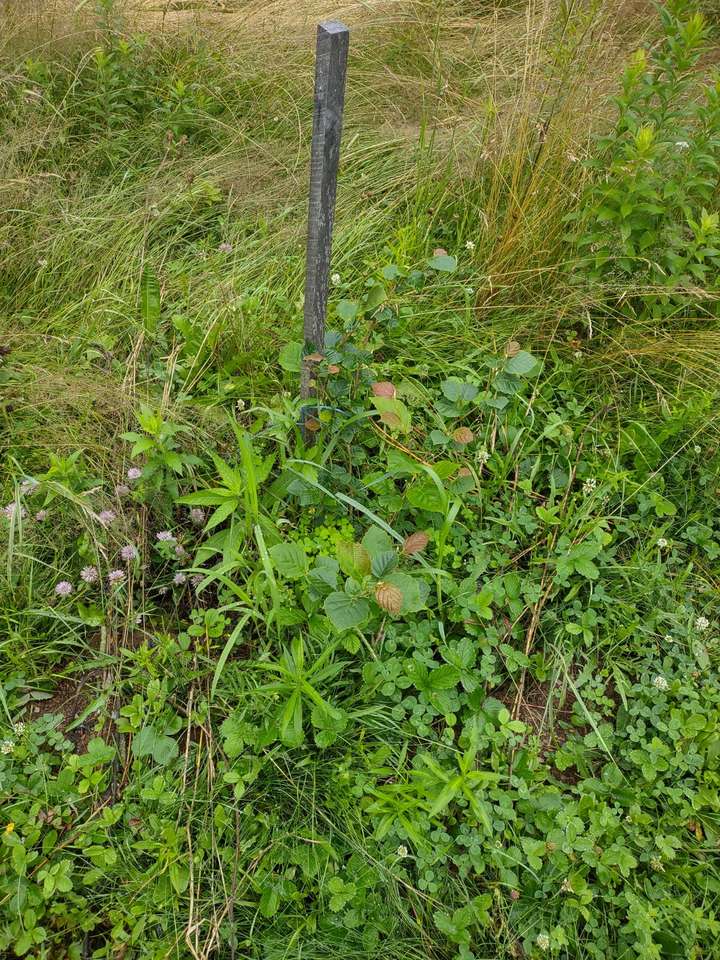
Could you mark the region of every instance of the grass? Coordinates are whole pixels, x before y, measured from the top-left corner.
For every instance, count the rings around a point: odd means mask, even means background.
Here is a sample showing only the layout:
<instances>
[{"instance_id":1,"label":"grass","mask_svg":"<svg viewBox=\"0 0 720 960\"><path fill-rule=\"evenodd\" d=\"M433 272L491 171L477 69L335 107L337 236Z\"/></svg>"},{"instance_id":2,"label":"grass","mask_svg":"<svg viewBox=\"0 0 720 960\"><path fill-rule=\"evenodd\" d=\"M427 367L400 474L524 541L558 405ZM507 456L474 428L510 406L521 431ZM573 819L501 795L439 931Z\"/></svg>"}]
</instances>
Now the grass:
<instances>
[{"instance_id":1,"label":"grass","mask_svg":"<svg viewBox=\"0 0 720 960\"><path fill-rule=\"evenodd\" d=\"M0 953L53 958L482 958L715 958L718 923L717 817L718 359L716 255L719 122L701 87L710 35L694 37L691 4L667 4L666 23L645 3L455 2L360 3L337 11L282 3L206 5L7 3L0 61L0 316L2 548L0 582ZM301 330L314 22L333 11L353 26L328 325L341 329L318 366L321 429L313 446L300 437L296 366ZM639 45L652 60L636 87L625 65ZM646 190L660 207L632 233ZM376 382L390 383L391 397L372 395Z\"/></svg>"}]
</instances>

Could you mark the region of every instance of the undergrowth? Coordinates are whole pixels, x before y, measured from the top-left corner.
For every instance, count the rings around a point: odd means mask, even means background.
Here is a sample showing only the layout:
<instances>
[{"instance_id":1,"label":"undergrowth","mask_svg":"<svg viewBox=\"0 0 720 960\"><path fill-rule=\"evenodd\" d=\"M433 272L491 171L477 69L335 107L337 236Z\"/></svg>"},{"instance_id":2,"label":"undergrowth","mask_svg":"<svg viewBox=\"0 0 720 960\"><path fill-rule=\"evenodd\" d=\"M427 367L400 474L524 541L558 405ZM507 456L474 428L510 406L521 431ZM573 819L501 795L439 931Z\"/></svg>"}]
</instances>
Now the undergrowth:
<instances>
[{"instance_id":1,"label":"undergrowth","mask_svg":"<svg viewBox=\"0 0 720 960\"><path fill-rule=\"evenodd\" d=\"M4 259L0 297L8 328L0 359L4 467L0 583L0 952L42 958L426 958L712 958L718 955L719 742L718 625L720 448L717 428L718 84L702 75L708 31L690 3L672 0L581 141L578 109L588 91L566 90L581 55L588 65L606 10L565 5L545 29L538 88L495 85L480 119L457 112L477 91L477 61L441 45L442 11L417 12L415 48L406 27L380 47L389 69L405 63L406 77L377 83L388 103L414 76L434 105L403 104L418 121L416 145L369 135L365 115L349 125L328 331L321 351L299 341L303 192L282 181L304 167L286 152L291 126L307 127L312 101L307 72L297 71L283 88L259 63L244 78L200 43L123 34L103 18L97 47L34 53L6 70L1 128L14 175L2 181ZM238 196L237 155L275 157L281 172L267 181L268 208ZM529 13L513 4L490 12L497 31ZM314 398L296 397L301 365L311 367ZM461 3L447 21L456 39L471 15ZM355 70L370 71L367 47Z\"/></svg>"}]
</instances>

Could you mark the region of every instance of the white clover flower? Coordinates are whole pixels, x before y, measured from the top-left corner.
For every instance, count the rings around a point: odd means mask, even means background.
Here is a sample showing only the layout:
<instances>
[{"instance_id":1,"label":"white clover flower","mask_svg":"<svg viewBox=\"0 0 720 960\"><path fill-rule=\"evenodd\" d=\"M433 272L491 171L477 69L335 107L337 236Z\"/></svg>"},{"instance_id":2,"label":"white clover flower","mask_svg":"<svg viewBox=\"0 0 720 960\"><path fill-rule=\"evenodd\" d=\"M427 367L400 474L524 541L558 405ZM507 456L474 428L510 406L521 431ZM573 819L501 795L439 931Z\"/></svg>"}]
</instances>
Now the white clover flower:
<instances>
[{"instance_id":1,"label":"white clover flower","mask_svg":"<svg viewBox=\"0 0 720 960\"><path fill-rule=\"evenodd\" d=\"M561 886L561 892L566 893L572 893L574 892L569 878L565 878Z\"/></svg>"},{"instance_id":2,"label":"white clover flower","mask_svg":"<svg viewBox=\"0 0 720 960\"><path fill-rule=\"evenodd\" d=\"M675 636L674 638L671 634L667 634L664 638L665 642L670 643L675 643L676 641Z\"/></svg>"},{"instance_id":3,"label":"white clover flower","mask_svg":"<svg viewBox=\"0 0 720 960\"><path fill-rule=\"evenodd\" d=\"M585 495L589 495L593 493L597 486L597 478L589 478L583 482L583 492Z\"/></svg>"},{"instance_id":4,"label":"white clover flower","mask_svg":"<svg viewBox=\"0 0 720 960\"><path fill-rule=\"evenodd\" d=\"M681 140L675 142L675 146L680 150L684 150L689 148L689 144L687 141Z\"/></svg>"},{"instance_id":5,"label":"white clover flower","mask_svg":"<svg viewBox=\"0 0 720 960\"><path fill-rule=\"evenodd\" d=\"M139 480L142 475L142 469L137 467L130 467L127 472L127 478L131 481Z\"/></svg>"},{"instance_id":6,"label":"white clover flower","mask_svg":"<svg viewBox=\"0 0 720 960\"><path fill-rule=\"evenodd\" d=\"M396 854L400 859L404 858L408 856L408 849L405 845L401 845L396 849Z\"/></svg>"},{"instance_id":7,"label":"white clover flower","mask_svg":"<svg viewBox=\"0 0 720 960\"><path fill-rule=\"evenodd\" d=\"M173 582L176 586L179 586L185 584L187 578L185 573L179 572L174 575Z\"/></svg>"},{"instance_id":8,"label":"white clover flower","mask_svg":"<svg viewBox=\"0 0 720 960\"><path fill-rule=\"evenodd\" d=\"M22 721L18 721L13 725L13 730L16 736L22 736L25 732L26 728L26 724Z\"/></svg>"},{"instance_id":9,"label":"white clover flower","mask_svg":"<svg viewBox=\"0 0 720 960\"><path fill-rule=\"evenodd\" d=\"M549 936L545 933L540 933L536 939L536 944L541 950L546 951L550 948L550 940Z\"/></svg>"},{"instance_id":10,"label":"white clover flower","mask_svg":"<svg viewBox=\"0 0 720 960\"><path fill-rule=\"evenodd\" d=\"M465 244L465 248L471 253L475 251L476 247L475 241L468 239Z\"/></svg>"},{"instance_id":11,"label":"white clover flower","mask_svg":"<svg viewBox=\"0 0 720 960\"><path fill-rule=\"evenodd\" d=\"M667 548L668 542L666 538L660 536L656 543L657 547L661 550Z\"/></svg>"},{"instance_id":12,"label":"white clover flower","mask_svg":"<svg viewBox=\"0 0 720 960\"><path fill-rule=\"evenodd\" d=\"M696 618L695 623L695 628L700 632L705 631L709 626L709 620L705 616L701 615Z\"/></svg>"},{"instance_id":13,"label":"white clover flower","mask_svg":"<svg viewBox=\"0 0 720 960\"><path fill-rule=\"evenodd\" d=\"M665 691L668 689L669 685L665 677L661 675L656 675L653 679L652 684L660 691Z\"/></svg>"},{"instance_id":14,"label":"white clover flower","mask_svg":"<svg viewBox=\"0 0 720 960\"><path fill-rule=\"evenodd\" d=\"M481 465L485 464L489 461L491 454L485 447L478 449L475 455L476 462Z\"/></svg>"},{"instance_id":15,"label":"white clover flower","mask_svg":"<svg viewBox=\"0 0 720 960\"><path fill-rule=\"evenodd\" d=\"M341 277L339 273L336 272L331 275L330 280L333 286L338 286L341 282Z\"/></svg>"},{"instance_id":16,"label":"white clover flower","mask_svg":"<svg viewBox=\"0 0 720 960\"><path fill-rule=\"evenodd\" d=\"M13 741L9 739L5 739L0 742L0 753L6 755L12 754L14 750L15 745Z\"/></svg>"}]
</instances>

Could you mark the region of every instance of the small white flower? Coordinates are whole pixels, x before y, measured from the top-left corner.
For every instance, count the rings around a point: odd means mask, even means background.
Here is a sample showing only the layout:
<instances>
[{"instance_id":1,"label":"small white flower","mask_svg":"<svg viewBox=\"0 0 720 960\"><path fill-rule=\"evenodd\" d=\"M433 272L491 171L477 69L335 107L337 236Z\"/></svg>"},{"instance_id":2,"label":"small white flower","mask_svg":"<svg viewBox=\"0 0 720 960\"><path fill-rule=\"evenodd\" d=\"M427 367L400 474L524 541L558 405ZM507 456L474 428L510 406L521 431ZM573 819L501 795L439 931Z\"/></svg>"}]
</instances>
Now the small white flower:
<instances>
[{"instance_id":1,"label":"small white flower","mask_svg":"<svg viewBox=\"0 0 720 960\"><path fill-rule=\"evenodd\" d=\"M130 481L134 481L138 479L142 476L142 469L137 467L130 467L127 472L127 476Z\"/></svg>"},{"instance_id":2,"label":"small white flower","mask_svg":"<svg viewBox=\"0 0 720 960\"><path fill-rule=\"evenodd\" d=\"M696 618L695 623L695 628L700 632L705 631L709 626L709 620L705 616L701 615Z\"/></svg>"},{"instance_id":3,"label":"small white flower","mask_svg":"<svg viewBox=\"0 0 720 960\"><path fill-rule=\"evenodd\" d=\"M663 549L667 548L668 544L668 542L666 538L663 537L659 537L656 543L658 548L662 550Z\"/></svg>"},{"instance_id":4,"label":"small white flower","mask_svg":"<svg viewBox=\"0 0 720 960\"><path fill-rule=\"evenodd\" d=\"M676 640L672 635L668 634L664 637L665 642L670 643L676 643Z\"/></svg>"},{"instance_id":5,"label":"small white flower","mask_svg":"<svg viewBox=\"0 0 720 960\"><path fill-rule=\"evenodd\" d=\"M65 597L69 596L73 591L73 586L71 582L65 581L61 581L56 584L55 588L55 592L58 596Z\"/></svg>"},{"instance_id":6,"label":"small white flower","mask_svg":"<svg viewBox=\"0 0 720 960\"><path fill-rule=\"evenodd\" d=\"M405 845L401 845L397 849L396 854L400 859L408 857L408 849Z\"/></svg>"},{"instance_id":7,"label":"small white flower","mask_svg":"<svg viewBox=\"0 0 720 960\"><path fill-rule=\"evenodd\" d=\"M565 878L561 886L561 892L566 893L572 893L574 892L569 878Z\"/></svg>"},{"instance_id":8,"label":"small white flower","mask_svg":"<svg viewBox=\"0 0 720 960\"><path fill-rule=\"evenodd\" d=\"M102 526L107 527L115 521L116 517L115 513L111 510L102 510L98 515L98 519Z\"/></svg>"},{"instance_id":9,"label":"small white flower","mask_svg":"<svg viewBox=\"0 0 720 960\"><path fill-rule=\"evenodd\" d=\"M331 275L330 280L333 286L338 286L341 282L341 277L339 273L336 272Z\"/></svg>"},{"instance_id":10,"label":"small white flower","mask_svg":"<svg viewBox=\"0 0 720 960\"><path fill-rule=\"evenodd\" d=\"M651 866L653 870L660 872L664 872L664 866L661 860L657 858L653 858L650 862L650 866Z\"/></svg>"},{"instance_id":11,"label":"small white flower","mask_svg":"<svg viewBox=\"0 0 720 960\"><path fill-rule=\"evenodd\" d=\"M536 944L541 950L546 951L550 948L550 940L549 936L545 933L540 933L536 939Z\"/></svg>"},{"instance_id":12,"label":"small white flower","mask_svg":"<svg viewBox=\"0 0 720 960\"><path fill-rule=\"evenodd\" d=\"M125 579L126 575L124 571L120 569L116 569L110 571L108 575L108 584L111 588L117 584L122 583Z\"/></svg>"},{"instance_id":13,"label":"small white flower","mask_svg":"<svg viewBox=\"0 0 720 960\"><path fill-rule=\"evenodd\" d=\"M597 479L593 478L589 478L583 482L583 493L586 495L590 495L595 491L597 484Z\"/></svg>"},{"instance_id":14,"label":"small white flower","mask_svg":"<svg viewBox=\"0 0 720 960\"><path fill-rule=\"evenodd\" d=\"M475 455L476 462L481 465L486 464L489 460L491 455L489 451L485 448L480 448Z\"/></svg>"},{"instance_id":15,"label":"small white flower","mask_svg":"<svg viewBox=\"0 0 720 960\"><path fill-rule=\"evenodd\" d=\"M652 684L660 691L666 691L669 685L665 677L661 675L656 675L653 679Z\"/></svg>"},{"instance_id":16,"label":"small white flower","mask_svg":"<svg viewBox=\"0 0 720 960\"><path fill-rule=\"evenodd\" d=\"M193 524L197 526L202 526L205 522L205 512L200 508L195 507L190 512L190 517Z\"/></svg>"},{"instance_id":17,"label":"small white flower","mask_svg":"<svg viewBox=\"0 0 720 960\"><path fill-rule=\"evenodd\" d=\"M176 586L179 586L185 584L187 578L185 574L181 572L179 572L174 575L173 582Z\"/></svg>"},{"instance_id":18,"label":"small white flower","mask_svg":"<svg viewBox=\"0 0 720 960\"><path fill-rule=\"evenodd\" d=\"M577 163L579 160L578 156L571 152L568 152L566 155L569 162L573 163Z\"/></svg>"},{"instance_id":19,"label":"small white flower","mask_svg":"<svg viewBox=\"0 0 720 960\"><path fill-rule=\"evenodd\" d=\"M85 583L90 584L97 582L99 576L99 572L95 566L87 566L82 569L80 576Z\"/></svg>"},{"instance_id":20,"label":"small white flower","mask_svg":"<svg viewBox=\"0 0 720 960\"><path fill-rule=\"evenodd\" d=\"M476 248L476 243L472 240L467 240L465 244L466 249L470 252L474 252Z\"/></svg>"},{"instance_id":21,"label":"small white flower","mask_svg":"<svg viewBox=\"0 0 720 960\"><path fill-rule=\"evenodd\" d=\"M33 494L40 484L37 480L31 478L24 481L20 484L20 489L22 494L29 496Z\"/></svg>"},{"instance_id":22,"label":"small white flower","mask_svg":"<svg viewBox=\"0 0 720 960\"><path fill-rule=\"evenodd\" d=\"M18 721L13 725L13 730L16 736L22 736L25 732L26 728L26 724L22 721Z\"/></svg>"},{"instance_id":23,"label":"small white flower","mask_svg":"<svg viewBox=\"0 0 720 960\"><path fill-rule=\"evenodd\" d=\"M169 531L160 531L156 533L156 539L161 542L174 542L176 539L174 535Z\"/></svg>"},{"instance_id":24,"label":"small white flower","mask_svg":"<svg viewBox=\"0 0 720 960\"><path fill-rule=\"evenodd\" d=\"M38 522L43 522L47 517L47 511L41 508L35 515L35 520Z\"/></svg>"},{"instance_id":25,"label":"small white flower","mask_svg":"<svg viewBox=\"0 0 720 960\"><path fill-rule=\"evenodd\" d=\"M694 444L693 450L696 455L698 455L702 452L702 448L701 446L696 444L695 446Z\"/></svg>"},{"instance_id":26,"label":"small white flower","mask_svg":"<svg viewBox=\"0 0 720 960\"><path fill-rule=\"evenodd\" d=\"M15 745L13 741L8 739L5 739L0 742L0 753L6 755L12 754L14 750Z\"/></svg>"},{"instance_id":27,"label":"small white flower","mask_svg":"<svg viewBox=\"0 0 720 960\"><path fill-rule=\"evenodd\" d=\"M574 351L573 356L576 360L582 359L583 355L583 353L581 350L578 350Z\"/></svg>"},{"instance_id":28,"label":"small white flower","mask_svg":"<svg viewBox=\"0 0 720 960\"><path fill-rule=\"evenodd\" d=\"M40 258L37 262L38 266L42 269L47 267L49 261L45 258Z\"/></svg>"},{"instance_id":29,"label":"small white flower","mask_svg":"<svg viewBox=\"0 0 720 960\"><path fill-rule=\"evenodd\" d=\"M675 142L675 146L679 149L683 150L689 148L689 144L687 141L681 140Z\"/></svg>"}]
</instances>

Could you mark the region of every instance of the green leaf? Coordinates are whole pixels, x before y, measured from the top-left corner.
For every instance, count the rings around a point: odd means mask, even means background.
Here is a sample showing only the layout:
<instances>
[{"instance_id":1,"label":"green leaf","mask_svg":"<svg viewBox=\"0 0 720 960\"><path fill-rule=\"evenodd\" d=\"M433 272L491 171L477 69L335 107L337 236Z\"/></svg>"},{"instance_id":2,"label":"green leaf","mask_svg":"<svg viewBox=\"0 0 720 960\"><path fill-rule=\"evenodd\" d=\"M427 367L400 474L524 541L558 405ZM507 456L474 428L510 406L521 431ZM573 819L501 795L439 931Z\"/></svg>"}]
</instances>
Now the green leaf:
<instances>
[{"instance_id":1,"label":"green leaf","mask_svg":"<svg viewBox=\"0 0 720 960\"><path fill-rule=\"evenodd\" d=\"M189 868L180 863L176 862L169 865L169 877L174 890L179 894L184 893L189 884Z\"/></svg>"},{"instance_id":2,"label":"green leaf","mask_svg":"<svg viewBox=\"0 0 720 960\"><path fill-rule=\"evenodd\" d=\"M344 321L348 322L354 319L358 312L359 308L359 304L355 301L341 300L336 306L337 315Z\"/></svg>"},{"instance_id":3,"label":"green leaf","mask_svg":"<svg viewBox=\"0 0 720 960\"><path fill-rule=\"evenodd\" d=\"M505 372L518 376L528 376L538 374L542 363L529 352L521 350L514 356L508 359L505 365Z\"/></svg>"},{"instance_id":4,"label":"green leaf","mask_svg":"<svg viewBox=\"0 0 720 960\"><path fill-rule=\"evenodd\" d=\"M281 575L290 580L299 580L307 574L307 557L305 551L298 543L289 542L277 544L270 548L269 552L275 567Z\"/></svg>"},{"instance_id":5,"label":"green leaf","mask_svg":"<svg viewBox=\"0 0 720 960\"><path fill-rule=\"evenodd\" d=\"M288 372L293 373L299 373L301 369L303 346L301 342L289 342L281 350L279 356L279 362L281 367Z\"/></svg>"},{"instance_id":6,"label":"green leaf","mask_svg":"<svg viewBox=\"0 0 720 960\"><path fill-rule=\"evenodd\" d=\"M172 738L158 731L151 725L146 725L135 735L132 745L132 752L137 757L152 756L156 763L160 765L165 765L178 756L179 750L177 742Z\"/></svg>"},{"instance_id":7,"label":"green leaf","mask_svg":"<svg viewBox=\"0 0 720 960\"><path fill-rule=\"evenodd\" d=\"M145 265L140 282L140 310L145 332L151 335L155 333L160 318L161 302L160 286L156 275L149 265Z\"/></svg>"},{"instance_id":8,"label":"green leaf","mask_svg":"<svg viewBox=\"0 0 720 960\"><path fill-rule=\"evenodd\" d=\"M326 613L336 630L342 631L362 626L369 617L370 609L368 602L364 598L353 597L343 592L336 591L330 594L324 601L324 608Z\"/></svg>"},{"instance_id":9,"label":"green leaf","mask_svg":"<svg viewBox=\"0 0 720 960\"><path fill-rule=\"evenodd\" d=\"M372 397L372 403L381 415L380 420L392 430L398 430L402 432L408 432L411 428L411 413L402 401L396 399L385 397Z\"/></svg>"},{"instance_id":10,"label":"green leaf","mask_svg":"<svg viewBox=\"0 0 720 960\"><path fill-rule=\"evenodd\" d=\"M457 261L455 257L447 254L438 254L428 259L427 266L431 269L441 272L453 273L457 268Z\"/></svg>"},{"instance_id":11,"label":"green leaf","mask_svg":"<svg viewBox=\"0 0 720 960\"><path fill-rule=\"evenodd\" d=\"M453 403L459 402L464 403L470 402L478 396L479 388L475 385L461 380L458 378L452 377L441 384L441 389L445 397Z\"/></svg>"},{"instance_id":12,"label":"green leaf","mask_svg":"<svg viewBox=\"0 0 720 960\"><path fill-rule=\"evenodd\" d=\"M263 917L268 918L274 916L278 909L280 904L280 898L278 892L274 887L268 885L263 889L259 904L259 910Z\"/></svg>"},{"instance_id":13,"label":"green leaf","mask_svg":"<svg viewBox=\"0 0 720 960\"><path fill-rule=\"evenodd\" d=\"M346 576L357 580L361 580L370 573L371 567L370 557L365 547L359 543L351 543L342 541L337 544L336 550L340 568Z\"/></svg>"},{"instance_id":14,"label":"green leaf","mask_svg":"<svg viewBox=\"0 0 720 960\"><path fill-rule=\"evenodd\" d=\"M371 572L373 576L379 579L384 577L396 567L398 560L397 554L393 549L376 554L372 559L371 564Z\"/></svg>"},{"instance_id":15,"label":"green leaf","mask_svg":"<svg viewBox=\"0 0 720 960\"><path fill-rule=\"evenodd\" d=\"M425 581L402 572L395 571L384 578L386 582L396 586L403 595L403 604L400 615L417 612L425 608L429 589L428 585Z\"/></svg>"},{"instance_id":16,"label":"green leaf","mask_svg":"<svg viewBox=\"0 0 720 960\"><path fill-rule=\"evenodd\" d=\"M375 283L370 289L366 295L364 304L364 308L366 312L374 311L379 306L386 300L387 294L384 285L380 283Z\"/></svg>"}]
</instances>

